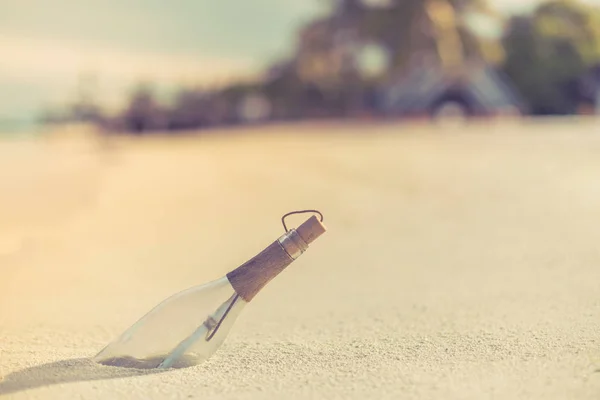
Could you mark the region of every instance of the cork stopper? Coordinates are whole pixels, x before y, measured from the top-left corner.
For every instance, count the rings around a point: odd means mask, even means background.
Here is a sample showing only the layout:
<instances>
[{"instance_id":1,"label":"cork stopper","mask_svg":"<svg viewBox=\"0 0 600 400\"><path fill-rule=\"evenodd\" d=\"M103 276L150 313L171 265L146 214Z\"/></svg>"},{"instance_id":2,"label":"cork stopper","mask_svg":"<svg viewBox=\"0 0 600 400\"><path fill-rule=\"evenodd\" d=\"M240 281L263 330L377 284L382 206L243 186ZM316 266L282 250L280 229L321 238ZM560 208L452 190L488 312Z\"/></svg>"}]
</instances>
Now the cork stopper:
<instances>
[{"instance_id":1,"label":"cork stopper","mask_svg":"<svg viewBox=\"0 0 600 400\"><path fill-rule=\"evenodd\" d=\"M313 215L296 229L297 232L304 241L308 244L312 243L315 240L325 232L326 228L320 220L314 215Z\"/></svg>"}]
</instances>

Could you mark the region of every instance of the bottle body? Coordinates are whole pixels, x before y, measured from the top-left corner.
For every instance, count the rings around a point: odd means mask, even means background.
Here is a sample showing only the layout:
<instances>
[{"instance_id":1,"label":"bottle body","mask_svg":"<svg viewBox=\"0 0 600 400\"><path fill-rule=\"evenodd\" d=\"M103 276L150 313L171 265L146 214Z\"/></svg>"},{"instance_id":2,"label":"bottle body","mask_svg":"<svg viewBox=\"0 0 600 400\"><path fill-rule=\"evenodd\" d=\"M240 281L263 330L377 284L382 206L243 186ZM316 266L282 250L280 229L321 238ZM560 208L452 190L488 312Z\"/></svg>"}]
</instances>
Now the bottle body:
<instances>
[{"instance_id":1,"label":"bottle body","mask_svg":"<svg viewBox=\"0 0 600 400\"><path fill-rule=\"evenodd\" d=\"M291 229L257 255L218 280L182 291L168 298L155 307L94 357L94 361L107 365L135 368L158 368L185 367L195 365L209 358L222 344L235 321L245 306L259 291L305 251L310 243L325 232L325 227L313 216L295 230Z\"/></svg>"},{"instance_id":2,"label":"bottle body","mask_svg":"<svg viewBox=\"0 0 600 400\"><path fill-rule=\"evenodd\" d=\"M226 276L217 280L182 291L166 299L145 315L114 341L109 344L93 358L96 362L108 365L137 368L156 368L185 367L198 364L211 356L224 341L231 327L247 302L239 297Z\"/></svg>"}]
</instances>

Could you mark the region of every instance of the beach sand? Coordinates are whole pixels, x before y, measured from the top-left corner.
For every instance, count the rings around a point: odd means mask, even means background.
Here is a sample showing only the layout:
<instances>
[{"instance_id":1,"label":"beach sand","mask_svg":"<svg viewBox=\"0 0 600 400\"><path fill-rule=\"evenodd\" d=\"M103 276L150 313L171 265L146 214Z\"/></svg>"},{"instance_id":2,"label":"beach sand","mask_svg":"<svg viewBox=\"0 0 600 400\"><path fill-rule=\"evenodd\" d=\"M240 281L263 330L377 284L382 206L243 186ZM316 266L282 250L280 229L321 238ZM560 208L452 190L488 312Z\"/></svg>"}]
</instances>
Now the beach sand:
<instances>
[{"instance_id":1,"label":"beach sand","mask_svg":"<svg viewBox=\"0 0 600 400\"><path fill-rule=\"evenodd\" d=\"M417 125L353 124L318 124L233 130L172 139L120 140L107 144L85 134L0 142L0 376L0 397L19 399L160 399L164 398L263 399L600 399L600 125L596 122L551 120L523 125L516 122L490 123L440 129ZM328 232L247 306L221 348L206 364L162 372L97 365L88 359L163 299L180 290L218 278L259 252L284 232L279 218L287 211L315 207L324 213ZM300 216L289 219L292 226L304 221Z\"/></svg>"}]
</instances>

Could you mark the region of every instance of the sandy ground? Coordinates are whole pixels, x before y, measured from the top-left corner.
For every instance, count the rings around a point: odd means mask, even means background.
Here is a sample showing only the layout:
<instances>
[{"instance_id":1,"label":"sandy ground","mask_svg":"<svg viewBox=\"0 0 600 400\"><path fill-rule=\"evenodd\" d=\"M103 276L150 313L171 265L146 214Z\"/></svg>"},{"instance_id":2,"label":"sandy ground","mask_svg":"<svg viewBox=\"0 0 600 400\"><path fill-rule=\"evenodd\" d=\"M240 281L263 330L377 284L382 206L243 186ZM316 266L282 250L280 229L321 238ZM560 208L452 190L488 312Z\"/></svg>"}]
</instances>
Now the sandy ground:
<instances>
[{"instance_id":1,"label":"sandy ground","mask_svg":"<svg viewBox=\"0 0 600 400\"><path fill-rule=\"evenodd\" d=\"M442 130L404 125L328 125L259 129L170 140L121 141L106 147L82 135L0 143L0 376L0 396L18 399L148 399L152 398L279 399L600 399L600 123L551 121L523 126L511 122ZM222 348L206 364L158 373L96 365L88 359L157 303L174 292L221 276L258 252L284 232L279 219L286 211L307 208L320 208L329 231L246 307Z\"/></svg>"}]
</instances>

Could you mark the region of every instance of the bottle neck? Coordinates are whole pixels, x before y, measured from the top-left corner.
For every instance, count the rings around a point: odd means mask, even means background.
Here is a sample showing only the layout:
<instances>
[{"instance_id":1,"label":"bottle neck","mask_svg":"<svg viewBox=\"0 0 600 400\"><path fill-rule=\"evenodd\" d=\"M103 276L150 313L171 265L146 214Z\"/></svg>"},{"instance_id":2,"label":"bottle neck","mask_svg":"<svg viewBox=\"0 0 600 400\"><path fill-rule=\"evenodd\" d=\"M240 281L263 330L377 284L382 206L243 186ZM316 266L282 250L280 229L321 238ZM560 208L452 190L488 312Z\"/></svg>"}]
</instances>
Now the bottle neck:
<instances>
[{"instance_id":1,"label":"bottle neck","mask_svg":"<svg viewBox=\"0 0 600 400\"><path fill-rule=\"evenodd\" d=\"M302 254L309 247L306 243L295 230L291 230L282 236L253 258L227 274L227 277L234 290L247 302L251 301L262 288L286 268L290 264Z\"/></svg>"},{"instance_id":2,"label":"bottle neck","mask_svg":"<svg viewBox=\"0 0 600 400\"><path fill-rule=\"evenodd\" d=\"M248 302L270 281L307 250L309 245L326 231L324 225L314 215L296 229L292 229L288 231L256 256L239 267L227 274L227 278L236 292L247 302Z\"/></svg>"}]
</instances>

